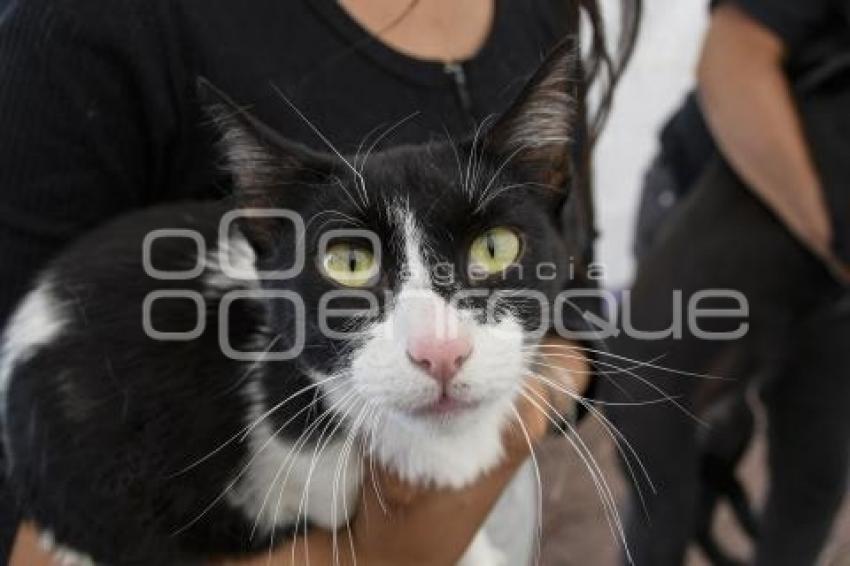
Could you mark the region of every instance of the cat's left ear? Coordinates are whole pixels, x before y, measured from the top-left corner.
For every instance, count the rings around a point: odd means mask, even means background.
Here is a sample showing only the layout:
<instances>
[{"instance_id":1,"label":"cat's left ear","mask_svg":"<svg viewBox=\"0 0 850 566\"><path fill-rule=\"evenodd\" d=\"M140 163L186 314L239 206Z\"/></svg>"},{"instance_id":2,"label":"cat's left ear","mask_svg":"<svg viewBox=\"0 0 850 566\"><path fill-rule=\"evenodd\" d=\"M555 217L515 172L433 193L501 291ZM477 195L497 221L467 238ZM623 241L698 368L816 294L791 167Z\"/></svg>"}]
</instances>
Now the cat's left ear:
<instances>
[{"instance_id":1,"label":"cat's left ear","mask_svg":"<svg viewBox=\"0 0 850 566\"><path fill-rule=\"evenodd\" d=\"M233 177L238 200L244 205L263 205L262 202L250 202L255 199L260 200L264 193L273 202L273 189L297 174L321 175L333 169L333 162L326 156L285 138L274 129L263 122L205 78L199 77L197 81L197 93L202 106L215 125L220 135L220 145L226 168Z\"/></svg>"},{"instance_id":2,"label":"cat's left ear","mask_svg":"<svg viewBox=\"0 0 850 566\"><path fill-rule=\"evenodd\" d=\"M563 188L570 175L571 163L572 136L576 114L577 86L577 52L574 39L568 38L559 43L547 57L526 86L513 106L497 121L488 134L488 146L491 150L521 166L533 176L535 181L558 189Z\"/></svg>"},{"instance_id":3,"label":"cat's left ear","mask_svg":"<svg viewBox=\"0 0 850 566\"><path fill-rule=\"evenodd\" d=\"M202 106L218 130L224 167L232 176L234 187L234 206L239 209L276 209L297 207L299 200L312 195L312 191L302 191L299 187L311 188L328 180L334 168L334 163L329 157L285 138L232 99L206 79L197 78L197 93ZM285 225L276 218L247 215L239 223L240 229L261 256L271 252L280 238Z\"/></svg>"}]
</instances>

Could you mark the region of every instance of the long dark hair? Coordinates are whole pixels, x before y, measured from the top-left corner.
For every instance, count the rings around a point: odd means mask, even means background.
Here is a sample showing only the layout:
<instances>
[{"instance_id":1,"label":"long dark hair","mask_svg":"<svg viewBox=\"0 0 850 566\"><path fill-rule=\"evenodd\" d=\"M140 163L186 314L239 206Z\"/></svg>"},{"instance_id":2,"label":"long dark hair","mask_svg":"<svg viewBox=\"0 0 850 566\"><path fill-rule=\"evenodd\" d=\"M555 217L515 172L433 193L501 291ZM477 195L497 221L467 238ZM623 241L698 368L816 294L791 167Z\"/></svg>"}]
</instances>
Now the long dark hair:
<instances>
[{"instance_id":1,"label":"long dark hair","mask_svg":"<svg viewBox=\"0 0 850 566\"><path fill-rule=\"evenodd\" d=\"M613 102L614 92L632 56L638 37L643 5L641 0L619 0L619 35L613 46L609 45L604 23L598 0L566 0L576 5L575 11L586 16L590 26L590 50L583 63L585 73L584 82L586 92L598 81L602 81L599 102L594 112L588 118L589 129L593 143L597 140L608 118Z\"/></svg>"},{"instance_id":2,"label":"long dark hair","mask_svg":"<svg viewBox=\"0 0 850 566\"><path fill-rule=\"evenodd\" d=\"M593 191L593 149L604 128L613 106L616 88L631 58L637 41L642 10L642 0L618 0L619 22L619 35L612 43L606 32L603 14L598 0L551 0L562 25L563 34L576 38L578 44L586 45L576 79L579 84L578 95L578 114L575 152L573 158L572 201L565 211L564 221L574 228L568 232L576 239L569 243L575 254L583 260L579 262L579 277L585 274L583 269L592 261L593 245L597 235ZM597 95L592 106L589 95L592 91ZM587 23L587 29L582 29L582 22Z\"/></svg>"}]
</instances>

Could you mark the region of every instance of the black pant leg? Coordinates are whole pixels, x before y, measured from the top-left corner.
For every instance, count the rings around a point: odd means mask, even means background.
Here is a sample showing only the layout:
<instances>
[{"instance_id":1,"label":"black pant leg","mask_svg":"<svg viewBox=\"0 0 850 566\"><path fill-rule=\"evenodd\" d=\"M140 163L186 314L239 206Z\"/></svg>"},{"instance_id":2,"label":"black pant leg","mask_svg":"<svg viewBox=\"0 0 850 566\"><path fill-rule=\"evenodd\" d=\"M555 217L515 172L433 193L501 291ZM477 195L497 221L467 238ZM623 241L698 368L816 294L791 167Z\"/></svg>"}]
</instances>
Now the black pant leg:
<instances>
[{"instance_id":1,"label":"black pant leg","mask_svg":"<svg viewBox=\"0 0 850 566\"><path fill-rule=\"evenodd\" d=\"M836 308L819 314L801 326L791 347L795 353L792 365L772 383L767 386L764 396L768 411L769 427L771 487L764 515L762 535L758 544L756 565L761 566L805 566L815 564L829 533L837 512L845 494L850 463L850 299Z\"/></svg>"},{"instance_id":2,"label":"black pant leg","mask_svg":"<svg viewBox=\"0 0 850 566\"><path fill-rule=\"evenodd\" d=\"M638 330L660 330L670 325L674 310L674 292L680 292L685 304L697 293L710 289L739 291L750 308L747 335L731 342L706 339L686 329L681 336L649 340L624 331L610 343L616 355L639 360L659 359L659 363L679 371L745 378L749 376L729 375L739 356L758 356L763 363L771 363L771 357L784 356L784 350L774 348L787 340L797 319L838 288L818 261L794 240L770 212L722 164L715 165L706 174L661 235L658 246L642 260L630 299L624 302L620 323L627 319ZM696 421L671 403L641 407L611 406L608 413L636 449L659 491L656 495L647 494L648 518L644 517L634 495L628 522L629 541L637 565L674 566L681 564L688 541L693 537L698 489ZM607 400L626 402L658 397L658 389L673 397L686 411L697 412L700 398L710 389L741 387L732 381L704 380L642 366L631 375L606 376L601 383L602 394ZM739 327L741 320L715 319L700 323L702 331L729 332Z\"/></svg>"}]
</instances>

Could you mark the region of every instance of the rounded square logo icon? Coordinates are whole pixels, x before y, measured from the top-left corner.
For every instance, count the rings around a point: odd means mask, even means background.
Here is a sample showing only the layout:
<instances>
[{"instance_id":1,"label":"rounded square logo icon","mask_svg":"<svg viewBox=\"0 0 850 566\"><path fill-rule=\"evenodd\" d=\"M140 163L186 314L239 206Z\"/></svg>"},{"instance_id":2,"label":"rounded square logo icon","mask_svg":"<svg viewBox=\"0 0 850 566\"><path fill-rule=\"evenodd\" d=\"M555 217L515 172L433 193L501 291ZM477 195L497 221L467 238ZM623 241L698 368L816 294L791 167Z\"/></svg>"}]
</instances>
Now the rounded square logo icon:
<instances>
[{"instance_id":1,"label":"rounded square logo icon","mask_svg":"<svg viewBox=\"0 0 850 566\"><path fill-rule=\"evenodd\" d=\"M239 209L227 212L222 218L219 227L219 237L220 247L229 240L233 229L233 224L240 219L277 219L291 223L293 227L292 250L292 266L286 269L276 270L257 271L257 275L260 279L273 280L283 280L290 279L300 274L304 268L305 256L304 244L305 240L305 226L301 215L294 211L286 209L278 209L253 208L249 209ZM228 278L241 279L245 270L231 264L230 254L221 254L221 270Z\"/></svg>"},{"instance_id":2,"label":"rounded square logo icon","mask_svg":"<svg viewBox=\"0 0 850 566\"><path fill-rule=\"evenodd\" d=\"M201 234L195 230L185 229L160 229L149 232L145 237L143 243L143 266L146 274L153 279L172 281L194 279L203 274L206 264L205 260L207 252L206 242ZM156 241L165 239L189 239L195 241L195 264L191 269L181 270L160 270L153 265L153 247Z\"/></svg>"},{"instance_id":3,"label":"rounded square logo icon","mask_svg":"<svg viewBox=\"0 0 850 566\"><path fill-rule=\"evenodd\" d=\"M287 361L298 357L303 351L305 345L306 319L306 308L300 295L294 291L261 289L242 289L229 292L222 299L219 305L219 345L223 353L229 358L240 361L258 362L267 361ZM261 300L269 304L274 299L286 300L294 306L294 324L288 337L292 339L292 345L288 350L280 352L273 352L266 350L256 352L236 350L230 342L229 330L230 312L232 303L241 300Z\"/></svg>"},{"instance_id":4,"label":"rounded square logo icon","mask_svg":"<svg viewBox=\"0 0 850 566\"><path fill-rule=\"evenodd\" d=\"M203 333L206 328L206 302L201 293L191 290L160 290L149 293L145 298L143 304L143 327L147 336L154 340L163 341L190 341L198 339ZM194 302L196 309L196 325L193 329L185 331L162 331L154 328L153 319L153 309L156 302L163 299L168 300L180 299Z\"/></svg>"}]
</instances>

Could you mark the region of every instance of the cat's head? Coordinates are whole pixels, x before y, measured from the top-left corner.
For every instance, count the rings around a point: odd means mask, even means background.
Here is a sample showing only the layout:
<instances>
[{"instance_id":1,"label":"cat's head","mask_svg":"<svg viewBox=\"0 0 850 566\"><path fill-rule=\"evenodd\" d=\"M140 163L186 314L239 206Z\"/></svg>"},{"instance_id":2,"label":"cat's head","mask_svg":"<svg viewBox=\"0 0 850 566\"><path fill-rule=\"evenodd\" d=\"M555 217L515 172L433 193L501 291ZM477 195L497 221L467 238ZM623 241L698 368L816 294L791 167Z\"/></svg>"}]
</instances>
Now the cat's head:
<instances>
[{"instance_id":1,"label":"cat's head","mask_svg":"<svg viewBox=\"0 0 850 566\"><path fill-rule=\"evenodd\" d=\"M272 333L282 335L281 344L294 345L293 332L304 332L298 366L320 385L325 405L365 432L375 453L407 477L460 486L497 461L501 454L500 430L514 414L512 408L529 370L534 346L549 327L552 302L565 283L569 260L560 232L560 209L568 193L574 107L572 49L562 45L546 61L511 108L465 140L401 147L354 156L315 152L289 142L234 105L223 102L214 113L225 132L224 146L241 206L254 210L283 209L295 212L300 220L249 214L239 226L256 251L258 271L290 270L300 247L304 264L284 278L263 279L264 290L292 292L303 300L303 313L288 300L270 300Z\"/></svg>"}]
</instances>

